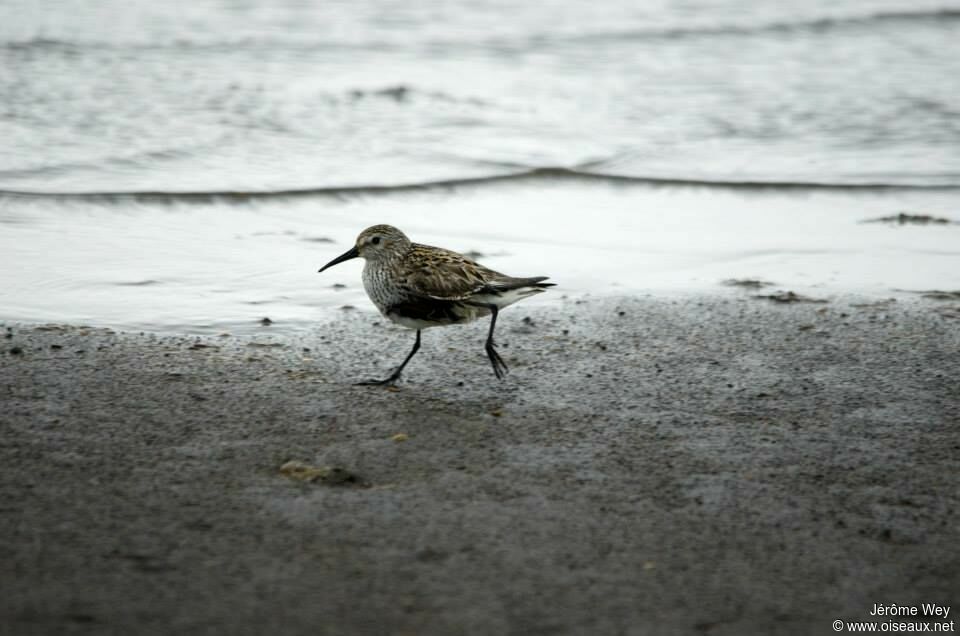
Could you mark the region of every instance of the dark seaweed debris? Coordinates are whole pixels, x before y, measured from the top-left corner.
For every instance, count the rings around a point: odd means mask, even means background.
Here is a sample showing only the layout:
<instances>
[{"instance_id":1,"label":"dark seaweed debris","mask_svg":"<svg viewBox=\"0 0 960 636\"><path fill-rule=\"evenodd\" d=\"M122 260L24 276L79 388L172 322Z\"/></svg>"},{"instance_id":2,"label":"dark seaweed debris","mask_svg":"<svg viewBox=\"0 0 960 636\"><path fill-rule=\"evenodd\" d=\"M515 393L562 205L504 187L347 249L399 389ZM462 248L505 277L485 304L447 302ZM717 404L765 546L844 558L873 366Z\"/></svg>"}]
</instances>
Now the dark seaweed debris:
<instances>
[{"instance_id":1,"label":"dark seaweed debris","mask_svg":"<svg viewBox=\"0 0 960 636\"><path fill-rule=\"evenodd\" d=\"M911 214L902 212L895 215L862 220L861 223L886 223L900 225L905 225L909 224L916 225L941 225L958 224L950 219L922 214Z\"/></svg>"},{"instance_id":2,"label":"dark seaweed debris","mask_svg":"<svg viewBox=\"0 0 960 636\"><path fill-rule=\"evenodd\" d=\"M764 287L772 286L774 283L769 282L757 279L725 279L721 284L732 287L739 287L745 289L760 289Z\"/></svg>"},{"instance_id":3,"label":"dark seaweed debris","mask_svg":"<svg viewBox=\"0 0 960 636\"><path fill-rule=\"evenodd\" d=\"M960 291L928 290L930 291L924 291L918 292L925 298L935 300L960 300Z\"/></svg>"},{"instance_id":4,"label":"dark seaweed debris","mask_svg":"<svg viewBox=\"0 0 960 636\"><path fill-rule=\"evenodd\" d=\"M898 289L894 291L917 294L924 298L934 300L943 300L947 301L956 300L960 300L960 290L949 291L939 290L918 290Z\"/></svg>"},{"instance_id":5,"label":"dark seaweed debris","mask_svg":"<svg viewBox=\"0 0 960 636\"><path fill-rule=\"evenodd\" d=\"M753 295L754 298L770 300L777 303L827 303L828 301L824 299L819 299L803 296L790 291L782 291L767 295Z\"/></svg>"}]
</instances>

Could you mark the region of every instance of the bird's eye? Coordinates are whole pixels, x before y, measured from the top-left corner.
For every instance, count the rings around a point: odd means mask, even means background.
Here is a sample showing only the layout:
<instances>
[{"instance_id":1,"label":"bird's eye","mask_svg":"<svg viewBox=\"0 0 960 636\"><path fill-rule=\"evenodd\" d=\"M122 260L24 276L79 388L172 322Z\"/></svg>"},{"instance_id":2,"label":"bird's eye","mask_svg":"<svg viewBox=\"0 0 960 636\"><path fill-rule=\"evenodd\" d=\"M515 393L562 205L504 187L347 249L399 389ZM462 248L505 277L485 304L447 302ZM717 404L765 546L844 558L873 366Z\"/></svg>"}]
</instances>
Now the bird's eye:
<instances>
[{"instance_id":1,"label":"bird's eye","mask_svg":"<svg viewBox=\"0 0 960 636\"><path fill-rule=\"evenodd\" d=\"M377 245L381 242L381 238L378 236L376 236L371 239L371 243L375 245Z\"/></svg>"}]
</instances>

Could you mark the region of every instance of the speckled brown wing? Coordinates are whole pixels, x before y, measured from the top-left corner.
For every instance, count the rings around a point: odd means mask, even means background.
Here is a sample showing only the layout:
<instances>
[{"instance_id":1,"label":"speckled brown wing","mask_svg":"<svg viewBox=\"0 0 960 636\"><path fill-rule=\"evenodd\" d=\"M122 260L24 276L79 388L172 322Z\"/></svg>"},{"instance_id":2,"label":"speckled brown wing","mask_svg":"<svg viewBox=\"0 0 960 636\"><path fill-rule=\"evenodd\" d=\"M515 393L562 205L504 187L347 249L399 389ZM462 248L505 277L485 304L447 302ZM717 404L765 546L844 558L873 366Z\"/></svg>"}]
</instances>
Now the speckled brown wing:
<instances>
[{"instance_id":1,"label":"speckled brown wing","mask_svg":"<svg viewBox=\"0 0 960 636\"><path fill-rule=\"evenodd\" d=\"M451 301L465 300L486 287L489 282L504 276L474 262L455 252L435 247L414 244L404 261L398 282L402 289L412 295Z\"/></svg>"}]
</instances>

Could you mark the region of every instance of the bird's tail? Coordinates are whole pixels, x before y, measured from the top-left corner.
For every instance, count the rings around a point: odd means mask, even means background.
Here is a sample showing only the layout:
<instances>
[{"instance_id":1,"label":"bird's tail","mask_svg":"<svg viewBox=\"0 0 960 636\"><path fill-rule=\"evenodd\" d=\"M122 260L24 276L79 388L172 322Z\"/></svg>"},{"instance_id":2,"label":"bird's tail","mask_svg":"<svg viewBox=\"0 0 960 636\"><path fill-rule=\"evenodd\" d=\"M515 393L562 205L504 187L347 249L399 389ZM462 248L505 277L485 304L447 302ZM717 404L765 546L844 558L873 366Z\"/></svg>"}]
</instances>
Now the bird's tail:
<instances>
[{"instance_id":1,"label":"bird's tail","mask_svg":"<svg viewBox=\"0 0 960 636\"><path fill-rule=\"evenodd\" d=\"M525 298L545 291L556 284L543 282L549 277L542 277L524 278L504 277L489 282L474 298L483 303L496 305L499 309L505 307Z\"/></svg>"},{"instance_id":2,"label":"bird's tail","mask_svg":"<svg viewBox=\"0 0 960 636\"><path fill-rule=\"evenodd\" d=\"M490 293L499 293L526 288L530 288L530 293L539 293L556 284L552 283L544 283L549 278L543 275L538 277L519 278L511 277L506 277L489 282L486 286Z\"/></svg>"}]
</instances>

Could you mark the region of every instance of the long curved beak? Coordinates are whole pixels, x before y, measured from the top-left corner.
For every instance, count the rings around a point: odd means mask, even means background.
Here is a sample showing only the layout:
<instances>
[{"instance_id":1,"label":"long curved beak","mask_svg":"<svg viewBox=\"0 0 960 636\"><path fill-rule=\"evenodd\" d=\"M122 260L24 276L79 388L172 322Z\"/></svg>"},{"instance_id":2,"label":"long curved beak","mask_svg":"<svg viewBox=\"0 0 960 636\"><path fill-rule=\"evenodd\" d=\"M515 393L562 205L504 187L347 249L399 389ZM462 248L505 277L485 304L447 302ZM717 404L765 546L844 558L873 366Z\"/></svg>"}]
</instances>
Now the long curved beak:
<instances>
[{"instance_id":1,"label":"long curved beak","mask_svg":"<svg viewBox=\"0 0 960 636\"><path fill-rule=\"evenodd\" d=\"M359 257L359 252L355 245L354 247L331 261L322 267L318 272L321 272L333 266L348 260Z\"/></svg>"}]
</instances>

